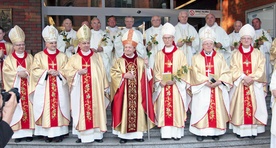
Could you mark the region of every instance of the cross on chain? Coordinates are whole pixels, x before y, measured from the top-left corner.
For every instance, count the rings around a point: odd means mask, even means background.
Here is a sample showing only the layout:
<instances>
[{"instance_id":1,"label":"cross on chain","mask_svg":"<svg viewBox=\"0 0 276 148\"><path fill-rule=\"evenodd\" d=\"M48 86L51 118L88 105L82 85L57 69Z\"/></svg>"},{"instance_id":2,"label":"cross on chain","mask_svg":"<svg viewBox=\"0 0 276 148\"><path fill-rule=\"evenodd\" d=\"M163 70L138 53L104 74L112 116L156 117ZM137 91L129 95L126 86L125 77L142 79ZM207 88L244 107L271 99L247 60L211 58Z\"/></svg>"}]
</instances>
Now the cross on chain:
<instances>
[{"instance_id":1,"label":"cross on chain","mask_svg":"<svg viewBox=\"0 0 276 148\"><path fill-rule=\"evenodd\" d=\"M251 64L250 60L249 62L248 59L246 59L246 60L243 64L247 65L246 66L247 68L249 64Z\"/></svg>"},{"instance_id":2,"label":"cross on chain","mask_svg":"<svg viewBox=\"0 0 276 148\"><path fill-rule=\"evenodd\" d=\"M91 66L87 63L89 62L85 62L85 64L83 66L86 68Z\"/></svg>"},{"instance_id":3,"label":"cross on chain","mask_svg":"<svg viewBox=\"0 0 276 148\"><path fill-rule=\"evenodd\" d=\"M56 64L52 61L51 65L50 63L49 65L50 65L53 70L55 65L56 67Z\"/></svg>"},{"instance_id":4,"label":"cross on chain","mask_svg":"<svg viewBox=\"0 0 276 148\"><path fill-rule=\"evenodd\" d=\"M213 65L212 66L210 62L205 66L208 68L207 71L209 74L211 71L211 67L212 69Z\"/></svg>"},{"instance_id":5,"label":"cross on chain","mask_svg":"<svg viewBox=\"0 0 276 148\"><path fill-rule=\"evenodd\" d=\"M171 67L173 65L171 61L170 60L166 63L164 64L167 65L169 67Z\"/></svg>"}]
</instances>

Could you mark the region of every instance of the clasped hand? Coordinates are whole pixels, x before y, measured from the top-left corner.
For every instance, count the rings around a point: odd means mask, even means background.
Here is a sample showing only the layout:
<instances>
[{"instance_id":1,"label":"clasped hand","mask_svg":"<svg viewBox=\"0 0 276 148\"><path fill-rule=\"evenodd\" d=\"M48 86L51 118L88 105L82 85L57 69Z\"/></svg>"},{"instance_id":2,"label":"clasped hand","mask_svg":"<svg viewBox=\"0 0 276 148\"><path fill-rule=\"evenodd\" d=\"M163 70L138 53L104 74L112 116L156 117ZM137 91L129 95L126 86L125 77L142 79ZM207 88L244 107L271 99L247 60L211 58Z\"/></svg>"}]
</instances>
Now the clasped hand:
<instances>
[{"instance_id":1,"label":"clasped hand","mask_svg":"<svg viewBox=\"0 0 276 148\"><path fill-rule=\"evenodd\" d=\"M244 80L243 83L245 86L249 86L253 84L254 80L252 79L255 77L250 76L246 76L242 79Z\"/></svg>"},{"instance_id":2,"label":"clasped hand","mask_svg":"<svg viewBox=\"0 0 276 148\"><path fill-rule=\"evenodd\" d=\"M124 78L126 79L130 79L130 80L135 78L135 77L130 70L129 72L125 73Z\"/></svg>"},{"instance_id":3,"label":"clasped hand","mask_svg":"<svg viewBox=\"0 0 276 148\"><path fill-rule=\"evenodd\" d=\"M175 83L175 81L166 81L168 82L161 81L160 84L161 87L165 87L166 85L169 86L176 84Z\"/></svg>"},{"instance_id":4,"label":"clasped hand","mask_svg":"<svg viewBox=\"0 0 276 148\"><path fill-rule=\"evenodd\" d=\"M59 74L59 72L57 70L51 69L49 71L48 69L48 74L55 76L58 76Z\"/></svg>"},{"instance_id":5,"label":"clasped hand","mask_svg":"<svg viewBox=\"0 0 276 148\"><path fill-rule=\"evenodd\" d=\"M205 85L211 88L214 88L221 84L221 81L216 81L215 83L207 82Z\"/></svg>"},{"instance_id":6,"label":"clasped hand","mask_svg":"<svg viewBox=\"0 0 276 148\"><path fill-rule=\"evenodd\" d=\"M87 73L87 68L82 69L78 70L78 74L81 75L83 75Z\"/></svg>"}]
</instances>

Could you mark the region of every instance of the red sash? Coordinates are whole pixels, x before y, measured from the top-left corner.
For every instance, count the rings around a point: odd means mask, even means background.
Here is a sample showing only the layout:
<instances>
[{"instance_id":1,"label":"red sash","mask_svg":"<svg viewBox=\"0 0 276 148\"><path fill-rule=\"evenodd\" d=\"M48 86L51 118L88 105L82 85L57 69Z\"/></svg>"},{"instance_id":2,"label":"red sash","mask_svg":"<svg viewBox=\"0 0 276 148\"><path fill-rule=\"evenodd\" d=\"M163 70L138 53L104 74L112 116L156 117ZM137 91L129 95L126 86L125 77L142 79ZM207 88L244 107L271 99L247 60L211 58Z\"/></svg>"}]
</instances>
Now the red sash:
<instances>
[{"instance_id":1,"label":"red sash","mask_svg":"<svg viewBox=\"0 0 276 148\"><path fill-rule=\"evenodd\" d=\"M173 126L174 124L174 120L173 122L174 116L173 107L173 86L167 86L167 84L164 88L164 120L165 126ZM169 53L165 52L165 46L162 50L164 54L164 72L170 72L172 75L173 71L173 54L177 49L176 45L175 47L174 45L174 49L170 52Z\"/></svg>"},{"instance_id":2,"label":"red sash","mask_svg":"<svg viewBox=\"0 0 276 148\"><path fill-rule=\"evenodd\" d=\"M51 127L57 127L58 125L58 108L59 104L58 91L57 80L56 76L48 75L49 83L49 88L50 106L50 119ZM57 49L55 54L49 54L47 50L45 48L44 53L48 55L48 69L52 69L56 70L58 69L57 65L57 61L56 56L58 55L59 51Z\"/></svg>"},{"instance_id":3,"label":"red sash","mask_svg":"<svg viewBox=\"0 0 276 148\"><path fill-rule=\"evenodd\" d=\"M244 94L243 92L244 98L244 124L253 124L253 111L252 100L250 90L250 88L244 85L243 87L244 89ZM252 54L253 48L254 47L250 46L250 51L248 53L244 53L241 45L240 44L239 50L242 54L243 71L246 76L247 76L252 73L251 52Z\"/></svg>"},{"instance_id":4,"label":"red sash","mask_svg":"<svg viewBox=\"0 0 276 148\"><path fill-rule=\"evenodd\" d=\"M6 55L7 55L5 43L0 43L0 50L3 50L3 54Z\"/></svg>"},{"instance_id":5,"label":"red sash","mask_svg":"<svg viewBox=\"0 0 276 148\"><path fill-rule=\"evenodd\" d=\"M217 124L216 111L216 105L215 92L215 88L211 88L210 101L210 103L208 111L208 117L209 127L213 128L217 128ZM214 64L214 56L216 55L216 51L214 49L212 55L213 56L206 56L203 50L202 49L201 54L205 59L205 67L206 75L208 78L208 74L213 74L215 73Z\"/></svg>"},{"instance_id":6,"label":"red sash","mask_svg":"<svg viewBox=\"0 0 276 148\"><path fill-rule=\"evenodd\" d=\"M83 75L82 76L82 90L84 106L84 112L86 129L90 129L94 128L93 121L93 102L92 104L94 97L93 99L92 90L92 82L91 59L90 61L92 54L93 56L93 52L86 56L81 53L83 52L78 52L78 53L82 58L82 69L87 68L87 73Z\"/></svg>"},{"instance_id":7,"label":"red sash","mask_svg":"<svg viewBox=\"0 0 276 148\"><path fill-rule=\"evenodd\" d=\"M23 115L21 119L21 129L30 129L30 118L29 105L28 88L28 83L26 78L21 78L20 89L20 94L21 102L23 113ZM26 62L25 60L27 56L27 54L28 53L24 52L24 56L23 58L19 58L15 53L14 51L12 54L12 55L17 61L17 67L19 66L23 66L21 67L26 68Z\"/></svg>"}]
</instances>

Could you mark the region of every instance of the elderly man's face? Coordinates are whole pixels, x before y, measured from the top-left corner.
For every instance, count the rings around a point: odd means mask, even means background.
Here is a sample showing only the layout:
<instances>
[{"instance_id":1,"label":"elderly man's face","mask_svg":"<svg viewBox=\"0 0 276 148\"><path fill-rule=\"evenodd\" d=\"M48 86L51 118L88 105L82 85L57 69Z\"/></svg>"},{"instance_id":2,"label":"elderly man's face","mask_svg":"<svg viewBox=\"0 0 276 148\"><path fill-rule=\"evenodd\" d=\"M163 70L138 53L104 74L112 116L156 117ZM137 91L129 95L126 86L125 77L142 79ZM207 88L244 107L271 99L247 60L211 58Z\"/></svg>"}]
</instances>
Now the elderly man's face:
<instances>
[{"instance_id":1,"label":"elderly man's face","mask_svg":"<svg viewBox=\"0 0 276 148\"><path fill-rule=\"evenodd\" d=\"M99 31L101 27L101 24L99 20L97 19L95 19L91 21L91 27L94 29L92 30Z\"/></svg>"},{"instance_id":2,"label":"elderly man's face","mask_svg":"<svg viewBox=\"0 0 276 148\"><path fill-rule=\"evenodd\" d=\"M63 27L66 29L64 30L68 32L71 31L72 27L72 21L69 19L65 19L63 22Z\"/></svg>"},{"instance_id":3,"label":"elderly man's face","mask_svg":"<svg viewBox=\"0 0 276 148\"><path fill-rule=\"evenodd\" d=\"M238 33L242 26L243 25L239 22L236 22L234 26L234 29L236 33Z\"/></svg>"},{"instance_id":4,"label":"elderly man's face","mask_svg":"<svg viewBox=\"0 0 276 148\"><path fill-rule=\"evenodd\" d=\"M180 13L178 17L179 20L181 24L186 24L188 20L188 14L186 13Z\"/></svg>"},{"instance_id":5,"label":"elderly man's face","mask_svg":"<svg viewBox=\"0 0 276 148\"><path fill-rule=\"evenodd\" d=\"M212 14L208 14L205 19L206 20L206 24L210 27L212 27L213 26L215 22L215 18Z\"/></svg>"},{"instance_id":6,"label":"elderly man's face","mask_svg":"<svg viewBox=\"0 0 276 148\"><path fill-rule=\"evenodd\" d=\"M164 34L162 38L164 43L166 47L171 47L173 45L174 37L175 36L165 34L165 36Z\"/></svg>"},{"instance_id":7,"label":"elderly man's face","mask_svg":"<svg viewBox=\"0 0 276 148\"><path fill-rule=\"evenodd\" d=\"M134 23L134 22L133 18L125 18L125 22L126 28L131 29L133 27Z\"/></svg>"},{"instance_id":8,"label":"elderly man's face","mask_svg":"<svg viewBox=\"0 0 276 148\"><path fill-rule=\"evenodd\" d=\"M15 52L20 54L24 52L25 50L25 42L21 41L23 42L15 42L17 43L13 44L13 49L14 47Z\"/></svg>"},{"instance_id":9,"label":"elderly man's face","mask_svg":"<svg viewBox=\"0 0 276 148\"><path fill-rule=\"evenodd\" d=\"M153 18L152 16L151 22L153 27L159 27L161 23L161 21L159 17L158 16L154 16Z\"/></svg>"},{"instance_id":10,"label":"elderly man's face","mask_svg":"<svg viewBox=\"0 0 276 148\"><path fill-rule=\"evenodd\" d=\"M128 56L133 56L134 53L136 49L135 48L132 44L125 44L124 47L124 54Z\"/></svg>"},{"instance_id":11,"label":"elderly man's face","mask_svg":"<svg viewBox=\"0 0 276 148\"><path fill-rule=\"evenodd\" d=\"M82 51L86 52L90 50L90 41L83 41L79 43L79 46Z\"/></svg>"},{"instance_id":12,"label":"elderly man's face","mask_svg":"<svg viewBox=\"0 0 276 148\"><path fill-rule=\"evenodd\" d=\"M46 42L46 44L45 44L47 49L52 50L50 51L55 51L57 47L57 42L55 41L51 42Z\"/></svg>"},{"instance_id":13,"label":"elderly man's face","mask_svg":"<svg viewBox=\"0 0 276 148\"><path fill-rule=\"evenodd\" d=\"M214 42L210 40L207 40L203 42L202 45L203 50L208 53L212 51L214 48Z\"/></svg>"},{"instance_id":14,"label":"elderly man's face","mask_svg":"<svg viewBox=\"0 0 276 148\"><path fill-rule=\"evenodd\" d=\"M241 42L243 47L247 48L251 45L252 41L252 37L247 35L241 37Z\"/></svg>"}]
</instances>

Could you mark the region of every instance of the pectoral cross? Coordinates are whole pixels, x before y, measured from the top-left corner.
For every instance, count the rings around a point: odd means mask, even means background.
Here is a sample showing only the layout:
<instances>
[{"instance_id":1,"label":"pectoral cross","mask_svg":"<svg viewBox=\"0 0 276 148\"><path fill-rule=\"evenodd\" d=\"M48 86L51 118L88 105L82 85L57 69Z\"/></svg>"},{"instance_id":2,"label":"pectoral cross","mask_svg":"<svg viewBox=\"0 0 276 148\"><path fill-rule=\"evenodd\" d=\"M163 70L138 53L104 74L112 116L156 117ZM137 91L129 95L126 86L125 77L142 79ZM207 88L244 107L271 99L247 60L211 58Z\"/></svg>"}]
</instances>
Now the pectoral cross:
<instances>
[{"instance_id":1,"label":"pectoral cross","mask_svg":"<svg viewBox=\"0 0 276 148\"><path fill-rule=\"evenodd\" d=\"M211 71L211 67L212 69L213 65L212 66L210 62L206 65L207 69L207 72L210 73Z\"/></svg>"},{"instance_id":2,"label":"pectoral cross","mask_svg":"<svg viewBox=\"0 0 276 148\"><path fill-rule=\"evenodd\" d=\"M246 60L243 64L247 65L246 66L247 68L249 64L251 64L250 60L249 62L248 59L246 59Z\"/></svg>"},{"instance_id":3,"label":"pectoral cross","mask_svg":"<svg viewBox=\"0 0 276 148\"><path fill-rule=\"evenodd\" d=\"M171 67L173 65L171 61L169 60L167 60L169 61L164 64L167 65L169 67Z\"/></svg>"},{"instance_id":4,"label":"pectoral cross","mask_svg":"<svg viewBox=\"0 0 276 148\"><path fill-rule=\"evenodd\" d=\"M53 70L55 65L56 67L56 65L53 60L51 64L48 65L50 65Z\"/></svg>"},{"instance_id":5,"label":"pectoral cross","mask_svg":"<svg viewBox=\"0 0 276 148\"><path fill-rule=\"evenodd\" d=\"M90 67L90 66L86 61L84 65L83 65L85 68Z\"/></svg>"}]
</instances>

